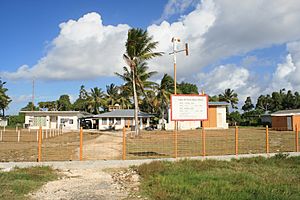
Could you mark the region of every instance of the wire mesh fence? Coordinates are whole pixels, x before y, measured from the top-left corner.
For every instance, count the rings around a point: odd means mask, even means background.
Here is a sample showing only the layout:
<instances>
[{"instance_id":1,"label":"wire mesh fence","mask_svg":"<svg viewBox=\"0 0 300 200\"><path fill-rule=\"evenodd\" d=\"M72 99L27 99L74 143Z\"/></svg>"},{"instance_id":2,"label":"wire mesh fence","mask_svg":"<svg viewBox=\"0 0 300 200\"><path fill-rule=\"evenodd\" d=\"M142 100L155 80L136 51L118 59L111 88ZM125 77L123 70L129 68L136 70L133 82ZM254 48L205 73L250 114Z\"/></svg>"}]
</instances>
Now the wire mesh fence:
<instances>
[{"instance_id":1,"label":"wire mesh fence","mask_svg":"<svg viewBox=\"0 0 300 200\"><path fill-rule=\"evenodd\" d=\"M263 153L274 153L299 151L298 145L299 147L298 130L292 131L283 131L273 130L266 127L251 127L241 128L236 127L222 130L203 129L183 131L156 131L142 132L141 135L136 138L132 138L127 135L126 142L126 158L131 159L157 158L170 157L186 157L201 156L224 155L254 154Z\"/></svg>"},{"instance_id":2,"label":"wire mesh fence","mask_svg":"<svg viewBox=\"0 0 300 200\"><path fill-rule=\"evenodd\" d=\"M115 131L98 131L94 130L70 131L64 131L57 129L34 130L24 129L0 129L0 162L17 161L61 161L84 160L109 160L159 158L189 157L200 156L249 154L266 153L292 152L299 151L298 128L292 131L281 130L264 127L234 127L222 130L201 129L182 131L142 131L139 136L133 137L131 130Z\"/></svg>"}]
</instances>

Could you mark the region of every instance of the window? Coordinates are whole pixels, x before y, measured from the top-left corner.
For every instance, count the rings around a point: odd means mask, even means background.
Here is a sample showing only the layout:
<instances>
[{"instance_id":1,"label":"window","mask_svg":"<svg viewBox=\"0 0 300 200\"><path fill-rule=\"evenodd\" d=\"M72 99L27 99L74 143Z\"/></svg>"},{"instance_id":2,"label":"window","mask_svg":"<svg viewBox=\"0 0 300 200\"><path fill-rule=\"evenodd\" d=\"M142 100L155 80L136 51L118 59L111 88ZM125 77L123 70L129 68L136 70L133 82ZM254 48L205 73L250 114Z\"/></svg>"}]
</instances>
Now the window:
<instances>
[{"instance_id":1,"label":"window","mask_svg":"<svg viewBox=\"0 0 300 200\"><path fill-rule=\"evenodd\" d=\"M69 124L73 124L73 119L69 119Z\"/></svg>"},{"instance_id":2,"label":"window","mask_svg":"<svg viewBox=\"0 0 300 200\"><path fill-rule=\"evenodd\" d=\"M116 125L121 125L121 118L116 118Z\"/></svg>"},{"instance_id":3,"label":"window","mask_svg":"<svg viewBox=\"0 0 300 200\"><path fill-rule=\"evenodd\" d=\"M109 125L113 125L114 123L114 118L109 118Z\"/></svg>"},{"instance_id":4,"label":"window","mask_svg":"<svg viewBox=\"0 0 300 200\"><path fill-rule=\"evenodd\" d=\"M107 125L107 118L102 118L102 125Z\"/></svg>"},{"instance_id":5,"label":"window","mask_svg":"<svg viewBox=\"0 0 300 200\"><path fill-rule=\"evenodd\" d=\"M34 121L33 125L36 126L46 126L46 117L34 117Z\"/></svg>"},{"instance_id":6,"label":"window","mask_svg":"<svg viewBox=\"0 0 300 200\"><path fill-rule=\"evenodd\" d=\"M69 121L69 119L67 118L61 118L60 121L61 125L62 124Z\"/></svg>"}]
</instances>

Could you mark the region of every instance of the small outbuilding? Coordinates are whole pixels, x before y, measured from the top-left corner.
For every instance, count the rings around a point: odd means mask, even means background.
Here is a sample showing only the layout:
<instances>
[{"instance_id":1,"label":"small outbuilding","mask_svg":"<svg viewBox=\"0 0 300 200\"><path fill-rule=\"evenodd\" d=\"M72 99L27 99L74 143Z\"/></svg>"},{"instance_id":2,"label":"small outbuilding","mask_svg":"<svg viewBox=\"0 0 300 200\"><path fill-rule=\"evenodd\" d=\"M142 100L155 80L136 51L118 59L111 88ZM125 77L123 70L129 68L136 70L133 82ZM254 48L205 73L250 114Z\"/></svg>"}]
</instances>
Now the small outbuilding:
<instances>
[{"instance_id":1,"label":"small outbuilding","mask_svg":"<svg viewBox=\"0 0 300 200\"><path fill-rule=\"evenodd\" d=\"M58 129L58 128L70 130L78 130L80 127L80 119L90 114L77 111L20 111L20 113L25 114L25 121L24 125L26 128L35 129L39 129L37 128L41 127L44 129Z\"/></svg>"},{"instance_id":2,"label":"small outbuilding","mask_svg":"<svg viewBox=\"0 0 300 200\"><path fill-rule=\"evenodd\" d=\"M84 119L87 120L91 119L90 120L98 122L98 127L96 127L100 130L111 130L109 129L119 130L123 128L124 127L133 127L135 126L134 113L134 109L117 109L110 112L103 113L98 115L93 115L92 117L86 118ZM154 117L153 115L143 112L139 111L138 113L138 117L140 129L146 128L150 126L150 118Z\"/></svg>"},{"instance_id":3,"label":"small outbuilding","mask_svg":"<svg viewBox=\"0 0 300 200\"><path fill-rule=\"evenodd\" d=\"M295 109L293 110L281 110L271 114L272 122L272 128L276 130L287 130L291 131L295 130L297 124L300 128L300 109Z\"/></svg>"},{"instance_id":4,"label":"small outbuilding","mask_svg":"<svg viewBox=\"0 0 300 200\"><path fill-rule=\"evenodd\" d=\"M181 130L187 130L196 129L204 126L207 129L228 129L228 124L226 121L226 117L227 111L226 113L226 108L229 104L226 102L208 102L208 120L202 121L203 122L197 121L178 121L178 129ZM174 128L174 121L171 121L171 111L169 108L168 120L166 124L165 125L166 130L173 130Z\"/></svg>"}]
</instances>

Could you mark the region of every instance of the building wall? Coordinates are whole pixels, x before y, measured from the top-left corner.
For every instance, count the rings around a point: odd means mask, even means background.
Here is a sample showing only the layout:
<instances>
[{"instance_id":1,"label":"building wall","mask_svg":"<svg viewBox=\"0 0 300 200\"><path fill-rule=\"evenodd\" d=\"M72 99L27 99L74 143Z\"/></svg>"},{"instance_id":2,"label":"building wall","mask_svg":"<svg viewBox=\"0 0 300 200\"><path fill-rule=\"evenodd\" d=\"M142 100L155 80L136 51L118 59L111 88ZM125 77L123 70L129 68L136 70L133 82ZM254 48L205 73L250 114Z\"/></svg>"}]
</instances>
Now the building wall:
<instances>
[{"instance_id":1,"label":"building wall","mask_svg":"<svg viewBox=\"0 0 300 200\"><path fill-rule=\"evenodd\" d=\"M296 115L292 117L293 130L296 130L296 125L298 125L298 131L300 128L300 115Z\"/></svg>"},{"instance_id":2,"label":"building wall","mask_svg":"<svg viewBox=\"0 0 300 200\"><path fill-rule=\"evenodd\" d=\"M215 106L210 106L208 110L208 119L207 121L203 121L203 126L206 128L217 128L217 107Z\"/></svg>"},{"instance_id":3,"label":"building wall","mask_svg":"<svg viewBox=\"0 0 300 200\"><path fill-rule=\"evenodd\" d=\"M217 128L221 128L228 129L228 123L226 121L226 107L224 106L222 107L217 107Z\"/></svg>"},{"instance_id":4,"label":"building wall","mask_svg":"<svg viewBox=\"0 0 300 200\"><path fill-rule=\"evenodd\" d=\"M77 116L65 115L67 116L55 116L57 120L56 123L52 122L54 121L51 122L51 118L54 116L40 115L35 116L31 115L25 115L25 124L28 125L29 123L29 128L32 129L39 129L40 125L38 125L34 123L35 117L45 117L45 124L43 125L42 126L43 129L50 129L60 128L72 130L77 130L79 129L78 118ZM65 119L65 123L61 123L61 118ZM53 125L55 124L55 126Z\"/></svg>"},{"instance_id":5,"label":"building wall","mask_svg":"<svg viewBox=\"0 0 300 200\"><path fill-rule=\"evenodd\" d=\"M121 123L119 124L117 124L117 118L99 118L99 130L107 130L111 129L112 124L113 125L115 130L120 130L124 128L122 127L133 126L135 125L133 118L121 118ZM150 118L147 118L147 122L146 123L142 123L142 119L140 118L139 117L140 129L142 129L150 126ZM130 122L130 123L127 122L131 121Z\"/></svg>"},{"instance_id":6,"label":"building wall","mask_svg":"<svg viewBox=\"0 0 300 200\"><path fill-rule=\"evenodd\" d=\"M78 118L77 116L58 116L57 119L57 123L59 124L59 128L73 130L77 130L79 129ZM63 123L62 124L62 119L67 120ZM50 127L50 126L51 125L47 126Z\"/></svg>"},{"instance_id":7,"label":"building wall","mask_svg":"<svg viewBox=\"0 0 300 200\"><path fill-rule=\"evenodd\" d=\"M208 120L206 121L202 121L202 125L203 124L205 128L220 129L228 129L228 124L226 121L226 107L224 106L209 106L208 113ZM199 121L179 121L178 124L178 129L181 130L187 130L196 129L201 127L201 122ZM169 121L169 123L166 123L165 125L166 130L173 130L174 128L174 121ZM171 115L170 110L169 109L169 119Z\"/></svg>"},{"instance_id":8,"label":"building wall","mask_svg":"<svg viewBox=\"0 0 300 200\"><path fill-rule=\"evenodd\" d=\"M287 116L272 116L272 128L278 130L287 130Z\"/></svg>"}]
</instances>

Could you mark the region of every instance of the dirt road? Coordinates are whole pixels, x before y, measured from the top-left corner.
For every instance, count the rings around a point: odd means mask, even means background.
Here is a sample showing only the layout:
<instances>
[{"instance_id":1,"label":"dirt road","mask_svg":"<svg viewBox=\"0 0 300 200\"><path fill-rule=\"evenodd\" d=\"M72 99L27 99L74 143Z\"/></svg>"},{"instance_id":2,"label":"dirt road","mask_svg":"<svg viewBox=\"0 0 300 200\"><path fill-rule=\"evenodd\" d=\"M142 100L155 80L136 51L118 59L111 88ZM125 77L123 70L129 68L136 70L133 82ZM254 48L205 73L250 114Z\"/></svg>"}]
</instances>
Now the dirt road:
<instances>
[{"instance_id":1,"label":"dirt road","mask_svg":"<svg viewBox=\"0 0 300 200\"><path fill-rule=\"evenodd\" d=\"M81 170L70 170L61 172L62 176L62 179L50 182L43 186L39 191L29 196L33 199L56 200L70 199L71 200L81 200L87 199L91 200L95 199L100 200L117 200L126 198L128 195L127 191L123 190L120 190L121 186L114 182L111 175L101 170L89 169L85 170L79 169Z\"/></svg>"},{"instance_id":2,"label":"dirt road","mask_svg":"<svg viewBox=\"0 0 300 200\"><path fill-rule=\"evenodd\" d=\"M83 199L112 200L117 199L115 200L123 199L128 197L128 188L134 187L138 181L137 175L131 173L126 175L117 172L118 176L112 173L108 173L102 169L80 169L66 170L59 172L63 175L61 179L45 184L40 190L34 194L30 195L33 199L57 200L68 199L76 200ZM107 132L94 139L89 141L84 144L83 148L84 160L97 160L120 159L122 151L122 140L121 133L115 132ZM119 180L123 178L126 178L126 181L121 181L121 185ZM129 180L128 186L125 185ZM127 177L131 177L132 175L133 179Z\"/></svg>"},{"instance_id":3,"label":"dirt road","mask_svg":"<svg viewBox=\"0 0 300 200\"><path fill-rule=\"evenodd\" d=\"M83 159L86 160L102 160L121 159L122 153L122 132L104 132L104 133L95 139L88 141L87 142L83 144Z\"/></svg>"}]
</instances>

